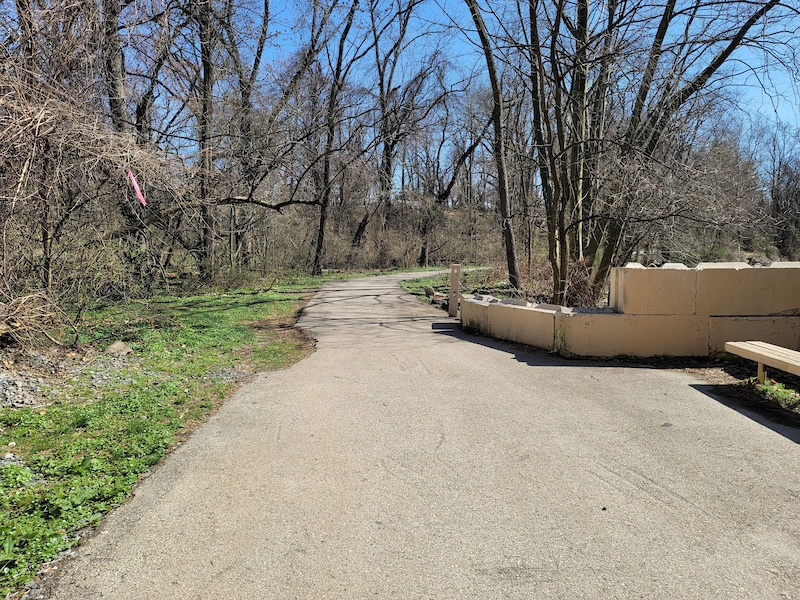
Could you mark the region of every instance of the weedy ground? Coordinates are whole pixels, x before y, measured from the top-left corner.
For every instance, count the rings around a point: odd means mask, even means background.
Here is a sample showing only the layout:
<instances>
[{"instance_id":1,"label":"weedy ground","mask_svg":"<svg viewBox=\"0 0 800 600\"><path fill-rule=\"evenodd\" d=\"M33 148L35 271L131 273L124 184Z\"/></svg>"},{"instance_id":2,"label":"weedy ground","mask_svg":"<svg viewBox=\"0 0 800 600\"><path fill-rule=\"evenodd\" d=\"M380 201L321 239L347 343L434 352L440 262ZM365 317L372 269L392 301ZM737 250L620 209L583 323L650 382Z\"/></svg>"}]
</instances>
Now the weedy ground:
<instances>
[{"instance_id":1,"label":"weedy ground","mask_svg":"<svg viewBox=\"0 0 800 600\"><path fill-rule=\"evenodd\" d=\"M800 394L796 391L785 384L771 379L766 379L764 384L759 384L756 378L751 378L747 380L747 384L753 386L765 399L778 405L785 409L792 410L800 414Z\"/></svg>"},{"instance_id":2,"label":"weedy ground","mask_svg":"<svg viewBox=\"0 0 800 600\"><path fill-rule=\"evenodd\" d=\"M41 399L32 406L0 408L0 599L13 593L36 575L40 566L70 547L107 512L124 501L137 481L197 424L205 420L250 372L287 367L313 351L313 342L291 327L301 307L323 279L295 278L262 291L240 290L179 297L164 296L140 303L111 303L88 312L83 320L77 347L57 358L62 362L44 381ZM114 341L124 341L134 352L126 356L109 356L100 351ZM13 355L3 357L4 367L13 372Z\"/></svg>"}]
</instances>

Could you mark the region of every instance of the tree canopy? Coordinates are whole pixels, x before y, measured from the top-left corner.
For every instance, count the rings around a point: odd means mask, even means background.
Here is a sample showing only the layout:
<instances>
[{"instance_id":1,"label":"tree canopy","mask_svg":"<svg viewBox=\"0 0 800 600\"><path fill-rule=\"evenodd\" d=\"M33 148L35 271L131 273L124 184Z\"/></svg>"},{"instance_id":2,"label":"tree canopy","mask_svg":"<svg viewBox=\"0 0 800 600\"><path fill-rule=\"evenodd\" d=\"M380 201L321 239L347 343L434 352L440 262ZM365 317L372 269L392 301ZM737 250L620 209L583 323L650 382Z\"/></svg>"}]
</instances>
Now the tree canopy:
<instances>
[{"instance_id":1,"label":"tree canopy","mask_svg":"<svg viewBox=\"0 0 800 600\"><path fill-rule=\"evenodd\" d=\"M514 0L441 4L426 0L306 0L277 4L268 0L17 0L0 15L3 38L0 74L0 215L3 225L2 294L8 298L34 290L71 299L144 293L187 272L206 279L255 272L462 262L505 263L512 285L522 288L549 279L549 298L558 303L593 304L601 297L611 267L631 260L692 262L758 253L794 258L797 254L797 193L796 127L749 118L747 85L780 80L785 94L796 82L797 0L711 2L707 0ZM127 176L130 171L141 186L147 205L138 201Z\"/></svg>"}]
</instances>

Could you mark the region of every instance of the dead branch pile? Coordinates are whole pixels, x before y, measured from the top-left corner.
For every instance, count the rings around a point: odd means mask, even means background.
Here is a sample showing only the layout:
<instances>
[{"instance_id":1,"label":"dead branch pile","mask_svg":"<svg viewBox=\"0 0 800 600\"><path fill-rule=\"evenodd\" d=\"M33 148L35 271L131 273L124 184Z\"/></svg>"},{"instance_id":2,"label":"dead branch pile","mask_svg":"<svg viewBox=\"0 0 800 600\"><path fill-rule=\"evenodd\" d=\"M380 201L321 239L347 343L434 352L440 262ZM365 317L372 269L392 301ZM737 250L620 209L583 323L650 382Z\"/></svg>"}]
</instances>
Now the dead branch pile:
<instances>
[{"instance_id":1,"label":"dead branch pile","mask_svg":"<svg viewBox=\"0 0 800 600\"><path fill-rule=\"evenodd\" d=\"M43 293L34 293L15 298L5 303L0 302L0 341L4 338L12 340L21 346L31 346L38 340L45 338L56 344L61 345L55 334L56 330L75 329L69 317L53 302Z\"/></svg>"},{"instance_id":2,"label":"dead branch pile","mask_svg":"<svg viewBox=\"0 0 800 600\"><path fill-rule=\"evenodd\" d=\"M80 186L82 191L97 194L96 187L111 179L118 190L128 190L127 169L133 169L141 181L168 186L170 194L181 195L183 191L176 185L182 172L181 162L154 148L138 145L133 136L120 134L110 130L102 118L82 105L65 91L43 83L34 88L0 72L0 139L4 139L0 152L3 169L2 199L13 204L32 200L47 193L63 194L65 188Z\"/></svg>"}]
</instances>

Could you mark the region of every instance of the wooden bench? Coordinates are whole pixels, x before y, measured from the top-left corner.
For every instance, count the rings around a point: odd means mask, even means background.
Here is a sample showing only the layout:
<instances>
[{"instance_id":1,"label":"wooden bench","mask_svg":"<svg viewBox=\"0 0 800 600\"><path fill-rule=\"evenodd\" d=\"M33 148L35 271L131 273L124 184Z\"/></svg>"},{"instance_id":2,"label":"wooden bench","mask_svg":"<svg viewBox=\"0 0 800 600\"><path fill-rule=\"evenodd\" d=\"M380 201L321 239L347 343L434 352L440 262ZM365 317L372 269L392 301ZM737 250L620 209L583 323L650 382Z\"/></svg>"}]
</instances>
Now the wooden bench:
<instances>
[{"instance_id":1,"label":"wooden bench","mask_svg":"<svg viewBox=\"0 0 800 600\"><path fill-rule=\"evenodd\" d=\"M765 375L764 364L795 375L800 375L800 352L788 349L764 342L756 341L747 341L743 342L725 342L725 351L758 362L758 382L762 384L765 382Z\"/></svg>"}]
</instances>

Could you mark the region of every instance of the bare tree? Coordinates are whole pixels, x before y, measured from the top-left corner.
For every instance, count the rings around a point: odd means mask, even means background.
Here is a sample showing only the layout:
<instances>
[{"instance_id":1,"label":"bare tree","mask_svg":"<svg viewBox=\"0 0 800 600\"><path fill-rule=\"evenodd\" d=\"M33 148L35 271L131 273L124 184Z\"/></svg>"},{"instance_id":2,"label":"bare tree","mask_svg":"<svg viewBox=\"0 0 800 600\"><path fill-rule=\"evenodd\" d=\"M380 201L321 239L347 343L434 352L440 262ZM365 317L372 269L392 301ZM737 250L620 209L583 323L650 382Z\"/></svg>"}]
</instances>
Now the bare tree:
<instances>
[{"instance_id":1,"label":"bare tree","mask_svg":"<svg viewBox=\"0 0 800 600\"><path fill-rule=\"evenodd\" d=\"M333 183L336 178L332 172L332 162L337 126L341 111L339 103L342 90L349 73L362 53L360 49L364 42L356 43L357 54L345 64L346 46L355 18L359 0L353 0L347 13L335 52L325 115L325 135L323 151L321 180L319 186L321 193L319 211L319 218L312 270L312 274L321 276L323 254L325 246L325 235Z\"/></svg>"},{"instance_id":2,"label":"bare tree","mask_svg":"<svg viewBox=\"0 0 800 600\"><path fill-rule=\"evenodd\" d=\"M404 139L414 131L447 93L441 86L441 71L444 66L440 52L436 48L430 55L420 56L413 64L410 75L403 77L403 63L408 60L414 43L420 38L429 35L428 31L417 31L411 26L422 0L396 0L387 6L375 0L371 0L369 8L370 28L374 55L375 77L376 123L375 144L378 181L377 203L365 203L362 217L353 235L351 245L354 249L360 246L370 220L382 208L390 213L398 147Z\"/></svg>"},{"instance_id":3,"label":"bare tree","mask_svg":"<svg viewBox=\"0 0 800 600\"><path fill-rule=\"evenodd\" d=\"M647 195L637 196L653 165L681 165L681 138L695 120L692 115L709 115L714 96L731 83L734 53L742 47L769 49L776 57L791 40L783 26L796 14L796 7L776 0L753 4L746 2L715 3L704 0L667 0L663 5L646 0L624 3L615 0L595 7L582 0L527 0L506 13L485 9L482 13L474 0L469 0L474 14L491 16L494 33L485 25L484 55L495 53L527 83L532 112L533 157L545 207L554 301L562 303L569 299L569 286L577 280L570 275L571 265L580 263L595 297L603 288L611 266L625 260L643 229L636 225L659 216L656 212L643 218L635 212Z\"/></svg>"},{"instance_id":4,"label":"bare tree","mask_svg":"<svg viewBox=\"0 0 800 600\"><path fill-rule=\"evenodd\" d=\"M470 10L471 15L479 36L491 85L493 101L492 118L494 132L493 149L497 173L497 189L505 250L510 284L516 288L520 287L520 282L517 261L513 225L513 217L510 208L508 176L506 166L507 155L504 128L505 119L504 110L504 99L498 70L494 57L494 47L492 43L480 9L476 0L465 0Z\"/></svg>"}]
</instances>

